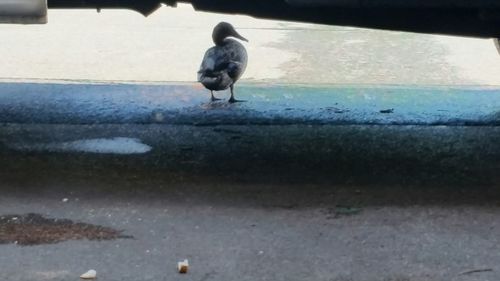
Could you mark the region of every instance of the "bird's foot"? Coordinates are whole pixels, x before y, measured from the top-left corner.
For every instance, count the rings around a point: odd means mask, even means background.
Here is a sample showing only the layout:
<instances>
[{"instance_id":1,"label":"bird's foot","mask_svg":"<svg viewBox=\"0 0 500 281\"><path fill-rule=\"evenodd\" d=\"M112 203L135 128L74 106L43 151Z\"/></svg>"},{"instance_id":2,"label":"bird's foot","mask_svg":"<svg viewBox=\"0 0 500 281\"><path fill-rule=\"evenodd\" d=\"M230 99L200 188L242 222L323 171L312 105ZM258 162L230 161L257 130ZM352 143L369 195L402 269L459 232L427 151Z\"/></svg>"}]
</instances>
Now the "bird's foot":
<instances>
[{"instance_id":1,"label":"bird's foot","mask_svg":"<svg viewBox=\"0 0 500 281\"><path fill-rule=\"evenodd\" d=\"M211 101L214 102L222 99L219 98L213 97L212 97L211 96Z\"/></svg>"},{"instance_id":2,"label":"bird's foot","mask_svg":"<svg viewBox=\"0 0 500 281\"><path fill-rule=\"evenodd\" d=\"M232 97L227 101L230 103L245 102L247 101L245 100L238 100L233 97Z\"/></svg>"}]
</instances>

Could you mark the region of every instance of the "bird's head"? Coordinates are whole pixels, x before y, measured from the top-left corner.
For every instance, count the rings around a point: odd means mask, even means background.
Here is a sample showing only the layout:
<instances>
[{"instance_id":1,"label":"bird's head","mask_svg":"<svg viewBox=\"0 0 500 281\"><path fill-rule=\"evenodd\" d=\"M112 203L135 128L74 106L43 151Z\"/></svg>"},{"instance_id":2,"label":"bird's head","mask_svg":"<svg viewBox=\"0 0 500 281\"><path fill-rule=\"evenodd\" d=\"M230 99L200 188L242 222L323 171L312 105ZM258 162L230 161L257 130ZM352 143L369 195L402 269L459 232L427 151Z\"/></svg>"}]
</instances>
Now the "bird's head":
<instances>
[{"instance_id":1,"label":"bird's head","mask_svg":"<svg viewBox=\"0 0 500 281\"><path fill-rule=\"evenodd\" d=\"M213 40L216 45L219 45L223 43L224 39L228 37L232 37L248 42L248 40L239 34L232 25L226 22L221 22L215 26L212 35Z\"/></svg>"}]
</instances>

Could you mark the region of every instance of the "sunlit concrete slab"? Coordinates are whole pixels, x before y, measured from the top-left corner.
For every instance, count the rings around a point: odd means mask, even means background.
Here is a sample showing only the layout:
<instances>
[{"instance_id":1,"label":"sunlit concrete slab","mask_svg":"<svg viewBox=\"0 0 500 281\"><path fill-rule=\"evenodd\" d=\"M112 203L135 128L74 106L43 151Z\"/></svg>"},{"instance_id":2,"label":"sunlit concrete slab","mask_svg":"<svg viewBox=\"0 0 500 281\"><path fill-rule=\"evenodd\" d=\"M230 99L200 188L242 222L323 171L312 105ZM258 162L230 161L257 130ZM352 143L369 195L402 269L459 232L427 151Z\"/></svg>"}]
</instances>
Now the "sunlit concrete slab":
<instances>
[{"instance_id":1,"label":"sunlit concrete slab","mask_svg":"<svg viewBox=\"0 0 500 281\"><path fill-rule=\"evenodd\" d=\"M6 39L0 47L3 58L0 77L16 79L70 79L144 81L178 81L191 82L196 80L196 74L205 50L212 45L211 38L212 27L220 21L230 21L250 42L245 45L249 53L249 66L243 77L245 81L317 84L321 83L451 85L500 85L500 57L492 40L418 34L262 20L246 17L195 12L190 5L179 5L179 8L163 8L147 18L137 13L125 10L104 10L99 14L91 10L49 10L50 23L43 26L22 26L6 25L0 26L0 33Z\"/></svg>"}]
</instances>

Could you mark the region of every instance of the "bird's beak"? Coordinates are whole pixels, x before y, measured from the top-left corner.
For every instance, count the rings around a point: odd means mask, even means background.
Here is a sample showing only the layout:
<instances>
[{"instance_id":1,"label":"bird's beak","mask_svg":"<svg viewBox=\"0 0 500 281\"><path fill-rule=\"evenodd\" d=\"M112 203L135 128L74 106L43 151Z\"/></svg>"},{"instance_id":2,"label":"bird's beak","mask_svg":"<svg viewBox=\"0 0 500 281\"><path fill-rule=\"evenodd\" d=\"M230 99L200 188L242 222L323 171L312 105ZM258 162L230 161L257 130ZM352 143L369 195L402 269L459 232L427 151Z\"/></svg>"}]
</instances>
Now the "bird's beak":
<instances>
[{"instance_id":1,"label":"bird's beak","mask_svg":"<svg viewBox=\"0 0 500 281\"><path fill-rule=\"evenodd\" d=\"M246 42L250 42L248 40L235 31L234 32L233 37L234 37Z\"/></svg>"}]
</instances>

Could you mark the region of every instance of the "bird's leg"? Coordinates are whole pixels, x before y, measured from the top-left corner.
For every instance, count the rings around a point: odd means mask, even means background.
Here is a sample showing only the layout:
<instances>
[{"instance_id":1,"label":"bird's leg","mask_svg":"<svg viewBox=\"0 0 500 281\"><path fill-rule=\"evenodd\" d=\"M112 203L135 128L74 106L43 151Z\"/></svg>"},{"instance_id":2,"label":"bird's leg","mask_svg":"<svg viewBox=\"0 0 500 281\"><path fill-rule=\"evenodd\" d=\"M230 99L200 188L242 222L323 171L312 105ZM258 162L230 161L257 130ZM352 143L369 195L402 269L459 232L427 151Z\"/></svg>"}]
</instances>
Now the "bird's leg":
<instances>
[{"instance_id":1,"label":"bird's leg","mask_svg":"<svg viewBox=\"0 0 500 281\"><path fill-rule=\"evenodd\" d=\"M212 103L214 101L220 100L220 99L215 97L212 90L211 91L211 99Z\"/></svg>"},{"instance_id":2,"label":"bird's leg","mask_svg":"<svg viewBox=\"0 0 500 281\"><path fill-rule=\"evenodd\" d=\"M243 100L236 100L234 97L234 84L231 84L230 86L231 96L228 102L230 103L243 102L245 101Z\"/></svg>"}]
</instances>

